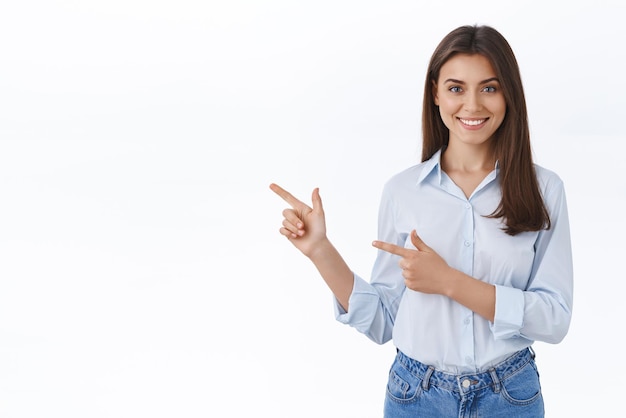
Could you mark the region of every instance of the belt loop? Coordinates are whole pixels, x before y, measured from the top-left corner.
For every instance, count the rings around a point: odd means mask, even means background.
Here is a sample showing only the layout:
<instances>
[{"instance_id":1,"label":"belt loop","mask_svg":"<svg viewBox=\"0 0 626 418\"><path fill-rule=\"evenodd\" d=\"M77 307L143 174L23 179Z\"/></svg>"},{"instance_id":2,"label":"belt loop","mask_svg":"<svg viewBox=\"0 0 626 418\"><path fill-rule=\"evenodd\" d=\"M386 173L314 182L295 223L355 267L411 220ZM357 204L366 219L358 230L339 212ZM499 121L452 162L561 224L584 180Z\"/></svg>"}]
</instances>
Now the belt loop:
<instances>
[{"instance_id":1,"label":"belt loop","mask_svg":"<svg viewBox=\"0 0 626 418\"><path fill-rule=\"evenodd\" d=\"M494 387L494 391L495 393L499 393L500 391L500 381L497 375L495 368L493 368L493 367L489 369L489 372L493 381Z\"/></svg>"},{"instance_id":2,"label":"belt loop","mask_svg":"<svg viewBox=\"0 0 626 418\"><path fill-rule=\"evenodd\" d=\"M530 352L531 356L531 357L534 361L536 355L534 349L533 350L532 346L529 346L528 348Z\"/></svg>"},{"instance_id":3,"label":"belt loop","mask_svg":"<svg viewBox=\"0 0 626 418\"><path fill-rule=\"evenodd\" d=\"M433 366L429 366L423 378L422 383L422 389L428 391L430 384L429 386L429 381L434 371L434 367Z\"/></svg>"}]
</instances>

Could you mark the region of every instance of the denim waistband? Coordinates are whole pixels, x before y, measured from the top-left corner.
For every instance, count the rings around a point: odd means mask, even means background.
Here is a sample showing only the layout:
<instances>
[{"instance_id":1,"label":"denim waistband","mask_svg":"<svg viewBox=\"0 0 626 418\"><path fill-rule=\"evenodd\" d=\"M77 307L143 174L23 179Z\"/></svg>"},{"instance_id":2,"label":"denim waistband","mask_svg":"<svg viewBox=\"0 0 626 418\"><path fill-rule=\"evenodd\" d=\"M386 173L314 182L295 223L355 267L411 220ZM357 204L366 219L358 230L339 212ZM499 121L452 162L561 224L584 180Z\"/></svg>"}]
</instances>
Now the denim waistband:
<instances>
[{"instance_id":1,"label":"denim waistband","mask_svg":"<svg viewBox=\"0 0 626 418\"><path fill-rule=\"evenodd\" d=\"M401 364L411 373L418 378L422 380L422 388L427 391L430 385L436 386L451 391L456 391L465 393L481 389L492 386L497 393L500 389L500 382L515 373L522 368L529 362L533 360L535 355L530 347L519 351L500 363L482 373L457 375L436 370L433 366L429 366L407 356L399 350L396 359Z\"/></svg>"}]
</instances>

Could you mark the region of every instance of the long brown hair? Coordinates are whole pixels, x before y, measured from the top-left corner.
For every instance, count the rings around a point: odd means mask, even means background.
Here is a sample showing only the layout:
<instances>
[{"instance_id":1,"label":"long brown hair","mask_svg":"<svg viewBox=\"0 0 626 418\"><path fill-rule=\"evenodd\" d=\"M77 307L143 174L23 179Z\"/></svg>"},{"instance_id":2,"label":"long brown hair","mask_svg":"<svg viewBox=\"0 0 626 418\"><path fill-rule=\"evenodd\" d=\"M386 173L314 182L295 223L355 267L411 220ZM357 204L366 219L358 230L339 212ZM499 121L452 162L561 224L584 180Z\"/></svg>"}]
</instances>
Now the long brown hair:
<instances>
[{"instance_id":1,"label":"long brown hair","mask_svg":"<svg viewBox=\"0 0 626 418\"><path fill-rule=\"evenodd\" d=\"M550 228L550 219L540 191L533 163L526 105L519 67L510 45L500 33L490 26L467 25L457 28L444 37L433 53L428 68L424 89L422 124L423 141L422 152L422 161L429 159L439 150L447 146L449 139L449 131L442 120L434 100L433 83L437 83L441 68L455 54L480 54L489 60L499 81L506 103L506 115L501 125L495 133L492 142L494 155L499 165L502 198L497 208L489 217L502 218L505 224L504 231L511 236L526 231L536 231Z\"/></svg>"}]
</instances>

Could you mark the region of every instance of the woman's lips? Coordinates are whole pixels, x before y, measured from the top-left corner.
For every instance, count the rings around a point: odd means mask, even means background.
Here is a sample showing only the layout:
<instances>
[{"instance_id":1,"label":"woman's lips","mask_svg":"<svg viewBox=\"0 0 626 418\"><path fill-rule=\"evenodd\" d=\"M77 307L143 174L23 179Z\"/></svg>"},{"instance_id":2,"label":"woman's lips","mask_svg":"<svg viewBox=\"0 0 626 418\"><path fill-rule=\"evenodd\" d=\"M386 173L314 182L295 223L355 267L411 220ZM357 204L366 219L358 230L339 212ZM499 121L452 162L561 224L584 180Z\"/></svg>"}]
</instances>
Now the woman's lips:
<instances>
[{"instance_id":1,"label":"woman's lips","mask_svg":"<svg viewBox=\"0 0 626 418\"><path fill-rule=\"evenodd\" d=\"M472 129L477 129L481 127L488 119L488 118L477 119L473 119L457 118L461 123L464 127Z\"/></svg>"}]
</instances>

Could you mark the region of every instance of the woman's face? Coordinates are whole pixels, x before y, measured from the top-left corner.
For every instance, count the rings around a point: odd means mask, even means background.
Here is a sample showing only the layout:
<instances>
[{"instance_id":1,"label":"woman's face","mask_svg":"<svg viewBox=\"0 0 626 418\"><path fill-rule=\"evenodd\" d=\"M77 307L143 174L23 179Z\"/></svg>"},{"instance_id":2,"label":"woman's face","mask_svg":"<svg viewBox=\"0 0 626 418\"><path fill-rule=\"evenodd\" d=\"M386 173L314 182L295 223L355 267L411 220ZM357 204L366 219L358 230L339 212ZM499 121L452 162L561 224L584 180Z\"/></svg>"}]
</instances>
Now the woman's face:
<instances>
[{"instance_id":1,"label":"woman's face","mask_svg":"<svg viewBox=\"0 0 626 418\"><path fill-rule=\"evenodd\" d=\"M443 122L449 130L449 145L460 143L479 146L488 144L493 135L504 119L506 112L506 105L504 96L500 89L499 81L488 59L481 55L458 54L449 59L441 68L439 78L433 88L435 104L439 107L440 115Z\"/></svg>"}]
</instances>

